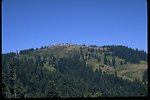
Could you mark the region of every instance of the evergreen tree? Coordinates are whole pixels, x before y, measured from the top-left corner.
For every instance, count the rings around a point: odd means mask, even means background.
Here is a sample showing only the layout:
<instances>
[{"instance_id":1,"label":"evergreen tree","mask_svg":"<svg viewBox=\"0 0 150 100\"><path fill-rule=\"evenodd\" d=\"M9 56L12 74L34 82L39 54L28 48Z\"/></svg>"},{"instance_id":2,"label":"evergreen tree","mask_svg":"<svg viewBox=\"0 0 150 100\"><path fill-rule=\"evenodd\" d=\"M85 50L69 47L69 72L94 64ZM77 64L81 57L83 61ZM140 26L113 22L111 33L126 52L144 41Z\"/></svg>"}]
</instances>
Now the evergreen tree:
<instances>
[{"instance_id":1,"label":"evergreen tree","mask_svg":"<svg viewBox=\"0 0 150 100\"><path fill-rule=\"evenodd\" d=\"M83 55L83 51L81 46L80 49L80 54Z\"/></svg>"},{"instance_id":2,"label":"evergreen tree","mask_svg":"<svg viewBox=\"0 0 150 100\"><path fill-rule=\"evenodd\" d=\"M82 46L86 46L84 43Z\"/></svg>"},{"instance_id":3,"label":"evergreen tree","mask_svg":"<svg viewBox=\"0 0 150 100\"><path fill-rule=\"evenodd\" d=\"M114 67L116 62L114 56L112 60L112 64Z\"/></svg>"},{"instance_id":4,"label":"evergreen tree","mask_svg":"<svg viewBox=\"0 0 150 100\"><path fill-rule=\"evenodd\" d=\"M6 83L5 84L6 76L5 78L4 73L2 73L2 85L1 83L2 91L2 98L6 98L7 96Z\"/></svg>"},{"instance_id":5,"label":"evergreen tree","mask_svg":"<svg viewBox=\"0 0 150 100\"><path fill-rule=\"evenodd\" d=\"M44 47L43 46L39 49L43 49Z\"/></svg>"},{"instance_id":6,"label":"evergreen tree","mask_svg":"<svg viewBox=\"0 0 150 100\"><path fill-rule=\"evenodd\" d=\"M123 65L123 61L121 59L120 64L121 65Z\"/></svg>"},{"instance_id":7,"label":"evergreen tree","mask_svg":"<svg viewBox=\"0 0 150 100\"><path fill-rule=\"evenodd\" d=\"M127 64L127 61L125 59L124 64Z\"/></svg>"},{"instance_id":8,"label":"evergreen tree","mask_svg":"<svg viewBox=\"0 0 150 100\"><path fill-rule=\"evenodd\" d=\"M108 61L108 65L110 65L111 64L109 59Z\"/></svg>"},{"instance_id":9,"label":"evergreen tree","mask_svg":"<svg viewBox=\"0 0 150 100\"><path fill-rule=\"evenodd\" d=\"M55 82L50 81L48 87L47 98L60 98L61 97L59 92L54 83Z\"/></svg>"},{"instance_id":10,"label":"evergreen tree","mask_svg":"<svg viewBox=\"0 0 150 100\"><path fill-rule=\"evenodd\" d=\"M101 62L101 57L99 57L99 62Z\"/></svg>"},{"instance_id":11,"label":"evergreen tree","mask_svg":"<svg viewBox=\"0 0 150 100\"><path fill-rule=\"evenodd\" d=\"M18 49L16 52L17 57L19 54Z\"/></svg>"},{"instance_id":12,"label":"evergreen tree","mask_svg":"<svg viewBox=\"0 0 150 100\"><path fill-rule=\"evenodd\" d=\"M10 92L14 96L10 97L15 97L13 92L12 91L16 90L16 97L19 98L25 98L25 94L27 93L27 97L30 98L39 98L37 97L45 98L45 97L49 98L60 97L60 91L59 93L59 89L63 95L61 95L63 97L83 97L84 94L89 93L92 95L89 97L97 97L102 96L106 97L115 96L141 96L146 95L147 91L145 88L147 86L138 81L136 81L131 82L117 77L116 78L117 74L115 69L115 76L114 74L110 74L110 75L105 72L99 71L103 69L101 69L94 71L93 72L93 67L89 64L84 63L84 59L80 61L81 54L80 56L80 52L67 53L65 54L68 54L59 58L54 52L48 51L47 56L44 50L43 54L36 52L31 52L30 54L24 55L21 56L23 57L17 57L17 62L12 60L10 65L10 59L17 55L11 54L3 54L2 57L2 71L6 78L3 78L2 89L3 97L7 97L10 98L9 94ZM7 82L7 77L12 76L12 77L10 77L14 82L13 77L16 73L17 77L15 80L16 86L15 84L16 89L12 88L12 82L10 82L10 86ZM47 66L43 68L38 66L42 61L41 65L42 64L44 64L43 59L45 55L45 62L49 61L50 65L54 64L54 66ZM54 81L56 83L56 87L54 83L50 83L48 87L48 82L49 80ZM16 72L11 69L15 69L9 65L13 66L17 66ZM147 79L147 71L145 74L143 79ZM123 53L124 52L119 53L116 51L117 56L118 55L122 55ZM51 73L51 69L55 69L55 73ZM96 52L90 52L92 57L92 55ZM10 67L9 71L8 71L7 67ZM109 58L107 62L106 64L109 63ZM30 57L28 60L28 55L30 55ZM9 74L7 75L8 72L10 72L10 76ZM99 53L96 58L99 57ZM132 60L127 60L128 62ZM11 89L11 92L8 91ZM26 58L24 57L23 56L26 56ZM35 63L38 62L38 64Z\"/></svg>"},{"instance_id":13,"label":"evergreen tree","mask_svg":"<svg viewBox=\"0 0 150 100\"><path fill-rule=\"evenodd\" d=\"M101 62L101 57L99 55L97 58L98 63L99 62Z\"/></svg>"},{"instance_id":14,"label":"evergreen tree","mask_svg":"<svg viewBox=\"0 0 150 100\"><path fill-rule=\"evenodd\" d=\"M107 61L108 63L106 56L104 56L104 64L107 65Z\"/></svg>"},{"instance_id":15,"label":"evergreen tree","mask_svg":"<svg viewBox=\"0 0 150 100\"><path fill-rule=\"evenodd\" d=\"M11 98L16 98L16 67L14 62L14 58L12 58L10 64L10 70L9 75L10 75L9 79L10 89L11 94Z\"/></svg>"},{"instance_id":16,"label":"evergreen tree","mask_svg":"<svg viewBox=\"0 0 150 100\"><path fill-rule=\"evenodd\" d=\"M16 97L19 98L26 98L26 91L23 87L21 83L17 82L16 85Z\"/></svg>"},{"instance_id":17,"label":"evergreen tree","mask_svg":"<svg viewBox=\"0 0 150 100\"><path fill-rule=\"evenodd\" d=\"M148 80L148 75L147 71L148 70L144 71L143 80L143 82L147 82Z\"/></svg>"}]
</instances>

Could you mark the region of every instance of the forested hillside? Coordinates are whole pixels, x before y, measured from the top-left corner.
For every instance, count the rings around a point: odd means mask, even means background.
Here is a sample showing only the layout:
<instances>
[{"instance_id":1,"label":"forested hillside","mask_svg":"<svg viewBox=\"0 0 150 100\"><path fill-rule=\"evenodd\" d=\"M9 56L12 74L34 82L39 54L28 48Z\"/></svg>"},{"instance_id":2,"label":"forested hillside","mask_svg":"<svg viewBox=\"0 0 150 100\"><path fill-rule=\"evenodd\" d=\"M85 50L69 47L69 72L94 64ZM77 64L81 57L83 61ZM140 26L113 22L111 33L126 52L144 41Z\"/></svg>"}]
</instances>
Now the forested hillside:
<instances>
[{"instance_id":1,"label":"forested hillside","mask_svg":"<svg viewBox=\"0 0 150 100\"><path fill-rule=\"evenodd\" d=\"M20 51L15 53L13 52L5 54L2 54L2 96L6 98L53 98L57 97L61 98L80 97L116 97L124 96L122 97L129 96L147 96L147 53L143 51L136 50L123 46L104 46L100 47L95 45L85 46L87 45L65 44L57 44L59 45L47 46L43 46L39 48L34 49L32 48Z\"/></svg>"}]
</instances>

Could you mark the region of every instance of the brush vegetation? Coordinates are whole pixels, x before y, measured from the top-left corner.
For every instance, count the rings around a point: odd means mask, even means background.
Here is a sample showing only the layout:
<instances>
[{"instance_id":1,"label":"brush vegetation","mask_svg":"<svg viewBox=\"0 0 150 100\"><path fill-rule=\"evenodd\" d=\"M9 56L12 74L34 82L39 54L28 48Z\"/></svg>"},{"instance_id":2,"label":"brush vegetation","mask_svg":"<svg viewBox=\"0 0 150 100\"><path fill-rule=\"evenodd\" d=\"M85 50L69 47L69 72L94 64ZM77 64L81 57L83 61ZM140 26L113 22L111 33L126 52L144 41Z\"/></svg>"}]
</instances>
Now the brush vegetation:
<instances>
[{"instance_id":1,"label":"brush vegetation","mask_svg":"<svg viewBox=\"0 0 150 100\"><path fill-rule=\"evenodd\" d=\"M57 98L80 97L103 97L126 96L147 96L147 53L141 50L135 49L120 45L118 46L103 46L89 45L91 46L72 44L60 44L56 45L48 46L43 46L40 48L33 49L33 48L19 51L21 52L2 54L2 96L6 98L54 98L59 97Z\"/></svg>"}]
</instances>

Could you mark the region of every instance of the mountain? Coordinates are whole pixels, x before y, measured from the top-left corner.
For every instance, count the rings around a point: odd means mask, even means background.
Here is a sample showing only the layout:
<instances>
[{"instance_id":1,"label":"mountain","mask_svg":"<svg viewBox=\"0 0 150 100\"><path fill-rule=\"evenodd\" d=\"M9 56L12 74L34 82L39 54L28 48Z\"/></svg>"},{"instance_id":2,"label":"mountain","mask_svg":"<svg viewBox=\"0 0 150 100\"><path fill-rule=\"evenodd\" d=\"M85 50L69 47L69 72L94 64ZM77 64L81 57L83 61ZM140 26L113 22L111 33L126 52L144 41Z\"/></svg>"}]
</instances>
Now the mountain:
<instances>
[{"instance_id":1,"label":"mountain","mask_svg":"<svg viewBox=\"0 0 150 100\"><path fill-rule=\"evenodd\" d=\"M13 97L22 98L49 98L54 97L52 98L58 97L62 98L73 97L99 97L130 96L147 96L147 53L141 50L135 49L120 45L116 46L115 45L99 46L94 45L86 46L85 44L81 45L73 44L56 44L58 45L47 46L43 46L40 48L32 49L34 48L23 50L17 51L16 53L12 52L6 54L2 54L2 91L3 97L10 98L15 98Z\"/></svg>"}]
</instances>

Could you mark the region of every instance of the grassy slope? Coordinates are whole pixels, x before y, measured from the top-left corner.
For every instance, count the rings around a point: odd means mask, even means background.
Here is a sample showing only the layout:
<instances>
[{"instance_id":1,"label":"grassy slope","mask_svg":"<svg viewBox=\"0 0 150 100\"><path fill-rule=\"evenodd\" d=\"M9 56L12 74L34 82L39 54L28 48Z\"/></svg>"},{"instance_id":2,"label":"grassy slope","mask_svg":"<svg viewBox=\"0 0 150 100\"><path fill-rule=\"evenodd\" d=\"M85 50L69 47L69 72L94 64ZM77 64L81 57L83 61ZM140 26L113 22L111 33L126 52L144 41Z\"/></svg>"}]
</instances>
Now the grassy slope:
<instances>
[{"instance_id":1,"label":"grassy slope","mask_svg":"<svg viewBox=\"0 0 150 100\"><path fill-rule=\"evenodd\" d=\"M118 76L123 77L123 78L131 80L131 81L135 79L139 79L141 81L142 80L142 76L143 76L145 70L147 70L147 64L125 64L127 65L123 65L119 67L116 69L118 74Z\"/></svg>"},{"instance_id":2,"label":"grassy slope","mask_svg":"<svg viewBox=\"0 0 150 100\"><path fill-rule=\"evenodd\" d=\"M132 81L133 80L136 78L140 80L142 80L142 75L143 77L144 72L147 68L147 64L143 61L141 61L141 64L128 64L120 65L120 61L123 60L124 62L124 60L117 57L115 57L116 61L116 71L118 76L123 78L124 79L128 79ZM35 51L33 51L33 52L28 55L20 55L20 58L22 58L26 56L27 57L29 57L29 55L34 59L34 57L39 55L43 57L44 56L48 58L50 55L54 55L56 57L60 57L58 58L64 57L70 55L75 51L75 52L79 52L80 48L80 46L78 45L73 45L67 46L69 45L65 45L61 46L53 46L46 48L48 49L43 49ZM100 55L101 59L101 62L99 62L95 59L92 58L87 60L86 63L87 64L91 65L93 67L93 71L95 71L97 69L102 68L100 69L104 72L107 72L109 74L114 74L115 70L113 66L108 65L104 65L104 60L103 62L104 54L105 52L98 53L94 52L95 53L97 54L95 55ZM48 62L47 61L44 65L44 69L46 69L50 71L51 72L52 72L56 69L53 66L48 64ZM83 55L84 53L84 56L87 51L87 47L84 46L83 49ZM108 58L110 61L111 63L112 59L112 56L107 56L107 60ZM97 47L95 47L95 51L97 51ZM105 50L107 51L106 47Z\"/></svg>"},{"instance_id":3,"label":"grassy slope","mask_svg":"<svg viewBox=\"0 0 150 100\"><path fill-rule=\"evenodd\" d=\"M132 81L136 79L137 79L141 81L145 70L147 70L147 63L144 61L140 61L140 64L129 64L131 63L120 65L121 59L124 63L124 60L120 58L116 57L115 56L116 64L116 69L117 75L118 77L122 77L123 79L127 79ZM89 59L85 62L88 64L92 66L93 66L93 71L95 71L95 70L100 68L102 71L107 73L108 74L114 74L115 70L113 66L109 65L105 65L103 60L104 56L104 52L103 51L100 55L99 53L96 54L101 56L101 62L99 62L96 60L92 58L93 59ZM112 56L107 56L107 59L111 61L110 62L112 61Z\"/></svg>"}]
</instances>

